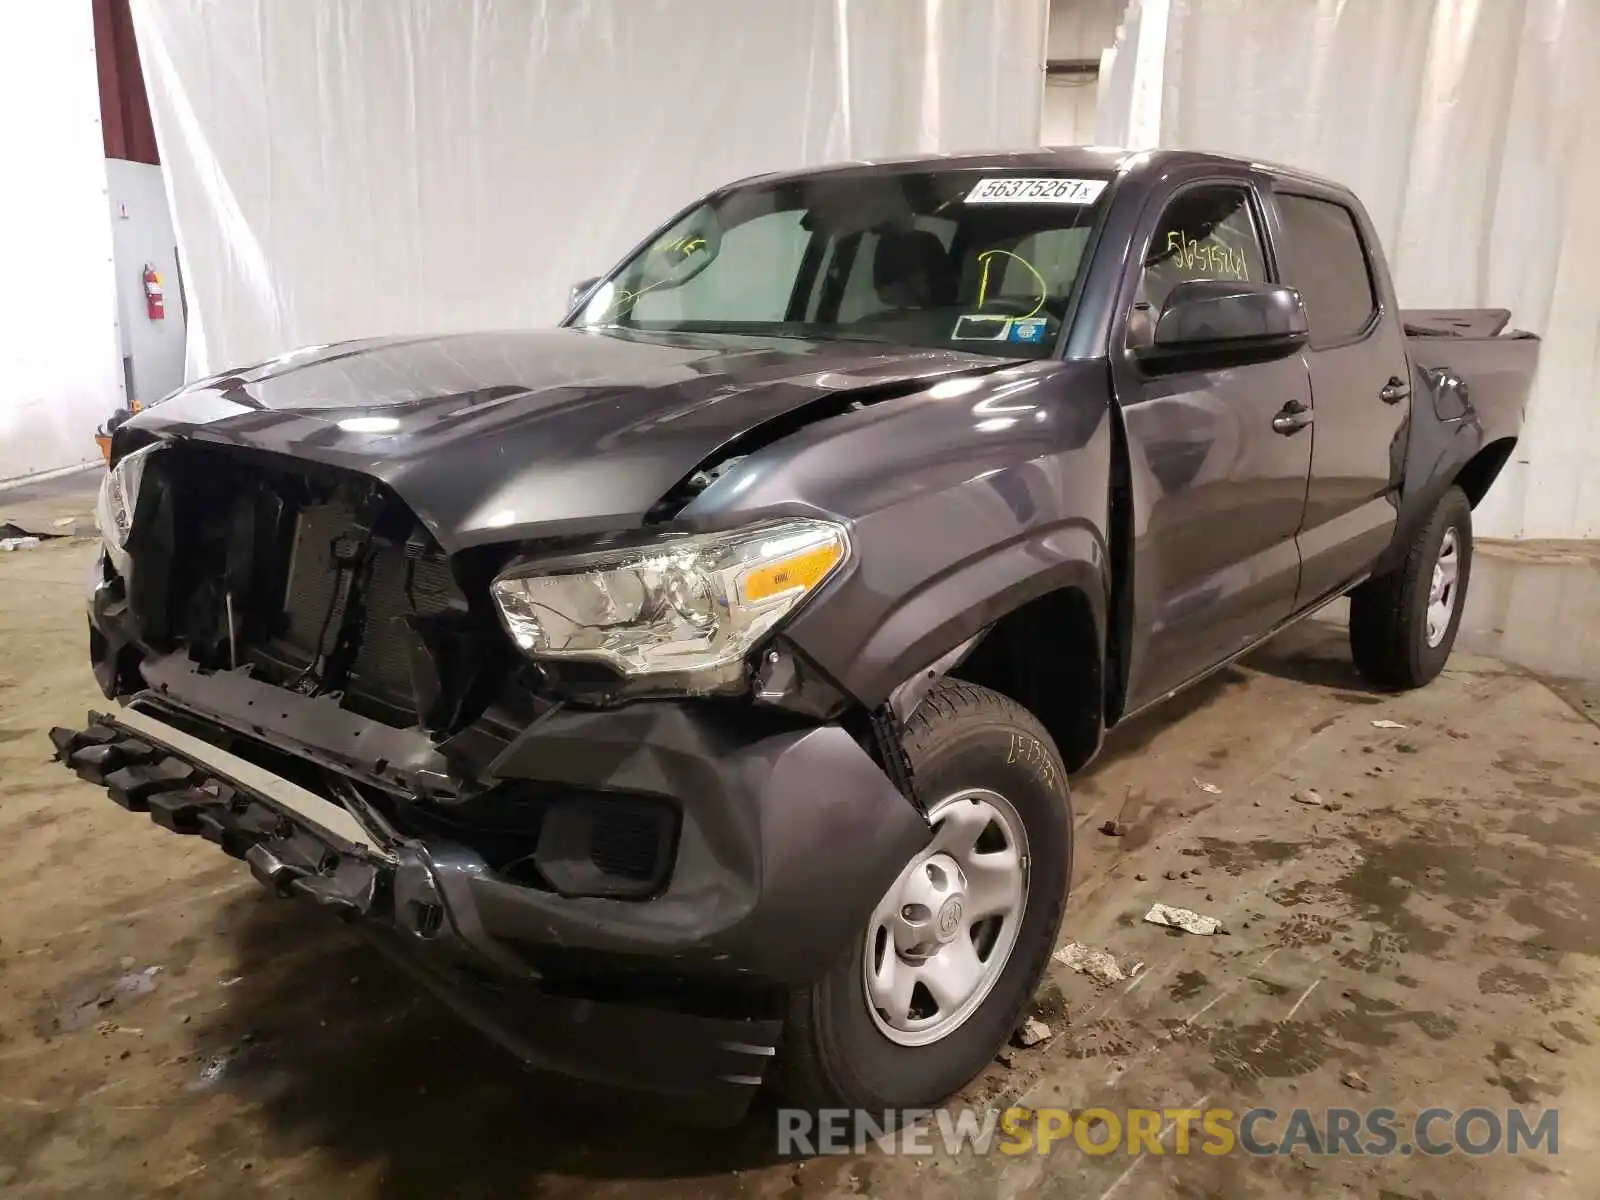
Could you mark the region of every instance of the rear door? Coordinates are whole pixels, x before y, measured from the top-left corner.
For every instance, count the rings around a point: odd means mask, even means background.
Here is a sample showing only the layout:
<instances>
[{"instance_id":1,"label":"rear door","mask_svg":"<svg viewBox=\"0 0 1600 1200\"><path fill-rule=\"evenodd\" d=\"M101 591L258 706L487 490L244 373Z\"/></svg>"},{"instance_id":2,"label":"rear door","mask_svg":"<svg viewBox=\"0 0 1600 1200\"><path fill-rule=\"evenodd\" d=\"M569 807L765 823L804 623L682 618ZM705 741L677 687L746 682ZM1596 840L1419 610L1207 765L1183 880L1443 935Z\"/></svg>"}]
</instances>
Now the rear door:
<instances>
[{"instance_id":1,"label":"rear door","mask_svg":"<svg viewBox=\"0 0 1600 1200\"><path fill-rule=\"evenodd\" d=\"M1274 184L1276 243L1285 281L1299 291L1308 313L1312 340L1305 356L1310 373L1314 422L1311 475L1299 544L1303 563L1297 606L1305 606L1357 580L1370 568L1394 536L1409 416L1409 373L1401 326L1366 217L1340 193L1296 182Z\"/></svg>"},{"instance_id":2,"label":"rear door","mask_svg":"<svg viewBox=\"0 0 1600 1200\"><path fill-rule=\"evenodd\" d=\"M1295 537L1301 526L1312 447L1309 427L1287 435L1274 431L1274 417L1310 406L1307 367L1298 355L1251 365L1159 375L1144 374L1133 351L1149 341L1167 294L1181 281L1217 278L1275 282L1260 197L1251 177L1195 179L1149 204L1136 244L1142 264L1126 282L1111 333L1111 366L1127 435L1134 517L1134 602L1128 709L1141 707L1243 649L1291 615L1301 566Z\"/></svg>"}]
</instances>

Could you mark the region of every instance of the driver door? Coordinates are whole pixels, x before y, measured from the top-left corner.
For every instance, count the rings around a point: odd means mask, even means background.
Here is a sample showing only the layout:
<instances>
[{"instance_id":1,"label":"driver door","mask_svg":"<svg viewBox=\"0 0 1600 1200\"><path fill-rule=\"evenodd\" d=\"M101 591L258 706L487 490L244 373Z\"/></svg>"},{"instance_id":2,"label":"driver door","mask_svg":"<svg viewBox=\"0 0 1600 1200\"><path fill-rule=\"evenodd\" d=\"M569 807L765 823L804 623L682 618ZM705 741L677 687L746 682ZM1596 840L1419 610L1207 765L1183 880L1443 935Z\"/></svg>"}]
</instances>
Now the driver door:
<instances>
[{"instance_id":1,"label":"driver door","mask_svg":"<svg viewBox=\"0 0 1600 1200\"><path fill-rule=\"evenodd\" d=\"M1128 442L1133 510L1133 627L1127 712L1146 705L1242 651L1292 614L1301 566L1296 539L1305 507L1313 441L1309 424L1290 433L1275 431L1273 418L1288 408L1311 408L1311 390L1304 355L1227 368L1152 375L1141 370L1134 351L1149 343L1166 296L1179 282L1200 278L1275 282L1259 197L1250 179L1241 178L1188 183L1149 208L1137 239L1142 266L1123 288L1125 308L1112 330L1112 371Z\"/></svg>"}]
</instances>

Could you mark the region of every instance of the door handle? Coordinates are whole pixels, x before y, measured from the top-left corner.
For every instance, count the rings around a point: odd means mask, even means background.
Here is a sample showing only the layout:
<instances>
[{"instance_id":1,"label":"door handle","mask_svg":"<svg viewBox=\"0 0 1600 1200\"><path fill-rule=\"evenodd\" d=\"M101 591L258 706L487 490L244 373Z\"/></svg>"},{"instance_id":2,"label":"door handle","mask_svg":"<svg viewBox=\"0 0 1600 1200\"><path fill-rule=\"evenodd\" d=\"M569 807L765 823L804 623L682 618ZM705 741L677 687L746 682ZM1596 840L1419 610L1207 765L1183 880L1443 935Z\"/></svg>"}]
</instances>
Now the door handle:
<instances>
[{"instance_id":1,"label":"door handle","mask_svg":"<svg viewBox=\"0 0 1600 1200\"><path fill-rule=\"evenodd\" d=\"M1410 388L1399 376L1392 376L1379 392L1379 398L1386 403L1394 404L1410 395Z\"/></svg>"},{"instance_id":2,"label":"door handle","mask_svg":"<svg viewBox=\"0 0 1600 1200\"><path fill-rule=\"evenodd\" d=\"M1272 420L1272 429L1283 436L1291 436L1313 423L1314 415L1310 409L1295 400L1289 400Z\"/></svg>"}]
</instances>

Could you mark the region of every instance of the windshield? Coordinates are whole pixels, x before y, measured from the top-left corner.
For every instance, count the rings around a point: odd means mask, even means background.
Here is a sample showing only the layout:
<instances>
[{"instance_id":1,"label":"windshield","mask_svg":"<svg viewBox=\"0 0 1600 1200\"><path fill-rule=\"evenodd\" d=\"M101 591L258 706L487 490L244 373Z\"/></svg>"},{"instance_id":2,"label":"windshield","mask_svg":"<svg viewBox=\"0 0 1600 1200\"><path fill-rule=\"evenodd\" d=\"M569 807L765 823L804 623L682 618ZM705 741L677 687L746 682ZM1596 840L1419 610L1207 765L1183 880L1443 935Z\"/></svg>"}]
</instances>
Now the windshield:
<instances>
[{"instance_id":1,"label":"windshield","mask_svg":"<svg viewBox=\"0 0 1600 1200\"><path fill-rule=\"evenodd\" d=\"M1039 358L1052 353L1100 211L1108 178L1023 171L948 171L821 176L771 185L752 185L721 194L687 214L598 285L572 323L578 326L782 336L819 340L862 340Z\"/></svg>"}]
</instances>

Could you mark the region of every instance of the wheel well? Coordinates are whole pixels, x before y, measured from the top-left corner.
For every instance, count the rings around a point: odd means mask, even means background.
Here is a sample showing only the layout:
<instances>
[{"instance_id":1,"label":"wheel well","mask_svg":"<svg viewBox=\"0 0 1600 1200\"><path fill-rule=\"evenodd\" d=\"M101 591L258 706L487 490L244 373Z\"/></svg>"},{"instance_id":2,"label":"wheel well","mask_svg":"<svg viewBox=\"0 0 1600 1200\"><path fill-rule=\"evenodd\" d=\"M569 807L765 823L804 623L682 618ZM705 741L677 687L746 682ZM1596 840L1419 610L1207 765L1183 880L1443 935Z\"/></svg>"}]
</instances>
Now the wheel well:
<instances>
[{"instance_id":1,"label":"wheel well","mask_svg":"<svg viewBox=\"0 0 1600 1200\"><path fill-rule=\"evenodd\" d=\"M1098 748L1103 717L1102 649L1092 606L1087 596L1078 588L1065 588L1037 597L999 620L950 675L1004 694L1033 713L1052 736L1068 770L1076 770L1089 761Z\"/></svg>"},{"instance_id":2,"label":"wheel well","mask_svg":"<svg viewBox=\"0 0 1600 1200\"><path fill-rule=\"evenodd\" d=\"M1479 450L1461 469L1456 475L1455 482L1466 494L1472 507L1476 508L1490 488L1509 458L1517 439L1507 437L1490 443Z\"/></svg>"}]
</instances>

